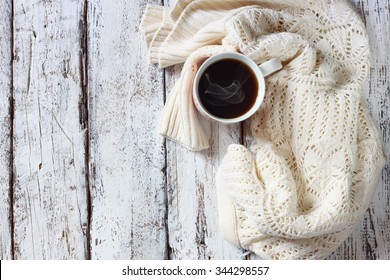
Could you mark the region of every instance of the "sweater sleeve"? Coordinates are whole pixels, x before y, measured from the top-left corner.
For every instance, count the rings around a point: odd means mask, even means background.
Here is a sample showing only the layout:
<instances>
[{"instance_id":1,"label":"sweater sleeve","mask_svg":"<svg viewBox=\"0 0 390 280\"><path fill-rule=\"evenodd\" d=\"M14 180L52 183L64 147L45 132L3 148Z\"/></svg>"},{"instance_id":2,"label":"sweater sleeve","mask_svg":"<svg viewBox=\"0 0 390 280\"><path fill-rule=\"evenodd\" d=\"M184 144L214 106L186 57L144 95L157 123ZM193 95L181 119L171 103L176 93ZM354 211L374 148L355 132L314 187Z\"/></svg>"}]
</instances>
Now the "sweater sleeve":
<instances>
[{"instance_id":1,"label":"sweater sleeve","mask_svg":"<svg viewBox=\"0 0 390 280\"><path fill-rule=\"evenodd\" d=\"M176 2L178 3L170 9L148 5L141 23L142 34L145 34L145 38L149 45L150 57L150 61L157 64L162 68L185 62L189 55L200 48L209 45L220 45L226 36L226 30L225 25L227 20L233 15L243 10L256 3L256 1L216 1L200 0L196 1L186 0ZM160 24L156 24L160 21Z\"/></svg>"}]
</instances>

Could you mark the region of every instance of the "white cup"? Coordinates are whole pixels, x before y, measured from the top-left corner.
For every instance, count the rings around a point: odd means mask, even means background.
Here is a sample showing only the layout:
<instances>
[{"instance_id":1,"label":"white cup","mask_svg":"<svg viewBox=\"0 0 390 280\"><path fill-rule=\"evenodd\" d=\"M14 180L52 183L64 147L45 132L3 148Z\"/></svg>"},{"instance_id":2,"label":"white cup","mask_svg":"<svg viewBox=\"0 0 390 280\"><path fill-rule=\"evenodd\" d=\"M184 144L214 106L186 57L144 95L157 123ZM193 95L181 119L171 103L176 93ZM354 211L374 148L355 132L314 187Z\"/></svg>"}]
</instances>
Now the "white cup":
<instances>
[{"instance_id":1,"label":"white cup","mask_svg":"<svg viewBox=\"0 0 390 280\"><path fill-rule=\"evenodd\" d=\"M202 64L197 73L194 80L193 91L193 100L196 107L199 112L205 116L219 122L226 123L236 123L244 120L248 118L254 114L260 107L263 101L265 92L265 84L264 77L272 74L282 68L281 62L279 58L274 58L262 64L258 65L251 59L246 56L239 53L230 52L232 53L224 53L213 56L209 58ZM257 96L255 101L251 108L245 113L237 117L233 118L222 118L214 115L208 111L202 103L199 96L199 83L203 74L208 68L210 66L217 62L226 59L230 59L237 60L244 64L251 69L255 76L257 80L258 88Z\"/></svg>"}]
</instances>

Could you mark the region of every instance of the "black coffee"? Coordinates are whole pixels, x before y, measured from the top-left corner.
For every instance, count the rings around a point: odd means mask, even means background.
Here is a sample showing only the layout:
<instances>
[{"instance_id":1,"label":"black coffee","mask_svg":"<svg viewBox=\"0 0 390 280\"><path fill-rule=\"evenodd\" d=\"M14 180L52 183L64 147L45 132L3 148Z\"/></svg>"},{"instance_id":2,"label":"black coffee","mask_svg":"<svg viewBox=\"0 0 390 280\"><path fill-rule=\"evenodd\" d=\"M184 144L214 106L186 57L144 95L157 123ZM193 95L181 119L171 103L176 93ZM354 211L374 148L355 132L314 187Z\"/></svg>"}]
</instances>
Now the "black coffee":
<instances>
[{"instance_id":1,"label":"black coffee","mask_svg":"<svg viewBox=\"0 0 390 280\"><path fill-rule=\"evenodd\" d=\"M256 100L258 89L258 85L256 77L252 70L249 67L238 60L229 58L218 61L208 67L200 78L198 91L201 103L209 113L215 116L227 119L239 117L249 111L249 110L254 104Z\"/></svg>"}]
</instances>

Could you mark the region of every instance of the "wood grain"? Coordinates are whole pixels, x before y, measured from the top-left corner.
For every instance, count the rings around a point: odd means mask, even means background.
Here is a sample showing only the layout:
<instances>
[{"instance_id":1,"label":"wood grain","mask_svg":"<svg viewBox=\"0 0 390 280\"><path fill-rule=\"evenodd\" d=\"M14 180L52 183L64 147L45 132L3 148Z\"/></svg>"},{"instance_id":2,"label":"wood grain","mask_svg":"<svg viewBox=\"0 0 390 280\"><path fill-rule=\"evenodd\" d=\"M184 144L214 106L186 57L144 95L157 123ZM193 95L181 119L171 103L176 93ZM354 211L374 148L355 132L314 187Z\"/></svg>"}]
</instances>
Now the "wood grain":
<instances>
[{"instance_id":1,"label":"wood grain","mask_svg":"<svg viewBox=\"0 0 390 280\"><path fill-rule=\"evenodd\" d=\"M12 188L10 187L12 171L10 166L11 160L11 130L12 120L10 115L11 97L12 75L12 67L11 63L12 57L12 1L9 0L0 2L0 89L0 175L0 259L12 259L12 228L11 224L12 220Z\"/></svg>"},{"instance_id":2,"label":"wood grain","mask_svg":"<svg viewBox=\"0 0 390 280\"><path fill-rule=\"evenodd\" d=\"M355 0L352 2L365 22L370 40L372 53L372 62L369 76L366 83L364 93L374 120L381 134L384 143L385 155L390 156L390 55L388 50L390 49L390 1L383 1ZM390 168L388 163L383 170L381 179L370 207L367 211L363 221L353 233L346 241L331 257L331 259L390 259Z\"/></svg>"},{"instance_id":3,"label":"wood grain","mask_svg":"<svg viewBox=\"0 0 390 280\"><path fill-rule=\"evenodd\" d=\"M147 47L139 31L140 19L147 3L161 4L161 1L101 1L93 0L88 2L88 55L90 139L90 179L92 200L91 251L92 259L167 259L166 240L165 141L158 134L156 129L164 98L163 71L149 64L147 57Z\"/></svg>"},{"instance_id":4,"label":"wood grain","mask_svg":"<svg viewBox=\"0 0 390 280\"><path fill-rule=\"evenodd\" d=\"M87 218L85 167L85 131L80 120L79 104L82 98L81 48L80 41L81 36L79 26L83 19L84 1L42 1L34 0L28 1L14 0L14 97L15 101L13 146L14 158L14 199L15 259L83 259L88 255L86 238Z\"/></svg>"}]
</instances>

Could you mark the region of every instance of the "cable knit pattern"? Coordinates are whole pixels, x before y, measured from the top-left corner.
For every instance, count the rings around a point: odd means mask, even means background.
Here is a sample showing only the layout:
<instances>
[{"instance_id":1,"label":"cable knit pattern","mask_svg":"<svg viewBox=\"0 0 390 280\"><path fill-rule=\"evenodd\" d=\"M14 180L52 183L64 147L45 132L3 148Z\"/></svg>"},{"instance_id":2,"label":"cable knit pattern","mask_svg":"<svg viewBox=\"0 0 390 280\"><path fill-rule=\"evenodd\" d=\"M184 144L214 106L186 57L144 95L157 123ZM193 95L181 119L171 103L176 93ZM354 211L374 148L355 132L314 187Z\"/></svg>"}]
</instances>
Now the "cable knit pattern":
<instances>
[{"instance_id":1,"label":"cable knit pattern","mask_svg":"<svg viewBox=\"0 0 390 280\"><path fill-rule=\"evenodd\" d=\"M278 56L283 62L284 66L282 70L266 79L266 92L264 102L258 112L252 117L251 125L254 142L250 151L242 145L230 145L217 173L218 208L222 235L231 243L254 252L264 259L323 259L333 252L353 230L362 217L370 202L384 162L380 137L370 115L362 95L362 85L369 69L369 43L363 22L345 1L266 0L262 1L223 1L213 0L180 1L170 10L148 6L141 27L150 46L151 61L164 67L186 61L181 78L170 95L163 113L162 134L175 140L194 150L199 150L208 147L207 139L198 123L191 97L193 79L198 67L208 56L225 51L237 51L251 57L257 64Z\"/></svg>"}]
</instances>

